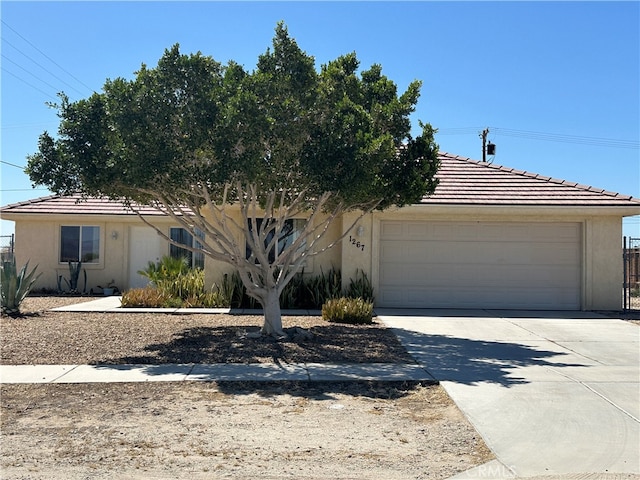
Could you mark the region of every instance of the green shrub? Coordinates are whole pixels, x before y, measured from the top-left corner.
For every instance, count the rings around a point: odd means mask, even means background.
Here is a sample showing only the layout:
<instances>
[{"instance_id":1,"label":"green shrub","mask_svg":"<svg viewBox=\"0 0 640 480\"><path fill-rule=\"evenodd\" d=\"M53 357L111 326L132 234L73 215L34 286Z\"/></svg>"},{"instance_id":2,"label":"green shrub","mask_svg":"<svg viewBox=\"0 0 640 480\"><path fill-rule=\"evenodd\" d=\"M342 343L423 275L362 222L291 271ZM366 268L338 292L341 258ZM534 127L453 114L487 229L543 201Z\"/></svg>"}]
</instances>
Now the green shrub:
<instances>
[{"instance_id":1,"label":"green shrub","mask_svg":"<svg viewBox=\"0 0 640 480\"><path fill-rule=\"evenodd\" d=\"M157 288L165 292L170 297L179 298L183 300L190 297L196 297L205 293L205 272L201 269L189 269L171 278L160 279L156 283Z\"/></svg>"},{"instance_id":2,"label":"green shrub","mask_svg":"<svg viewBox=\"0 0 640 480\"><path fill-rule=\"evenodd\" d=\"M340 298L328 300L322 307L322 316L324 320L331 322L354 324L365 324L372 323L373 311L373 303L359 298L354 298L340 297Z\"/></svg>"},{"instance_id":3,"label":"green shrub","mask_svg":"<svg viewBox=\"0 0 640 480\"><path fill-rule=\"evenodd\" d=\"M373 303L375 298L374 295L373 287L365 272L361 270L356 270L356 279L350 279L349 285L345 291L345 296L352 298L361 298L366 301Z\"/></svg>"},{"instance_id":4,"label":"green shrub","mask_svg":"<svg viewBox=\"0 0 640 480\"><path fill-rule=\"evenodd\" d=\"M219 290L203 293L196 296L191 296L185 299L181 305L185 308L224 308L229 307L229 302Z\"/></svg>"},{"instance_id":5,"label":"green shrub","mask_svg":"<svg viewBox=\"0 0 640 480\"><path fill-rule=\"evenodd\" d=\"M328 300L338 298L342 295L342 279L340 271L332 267L326 274L321 270L320 275L308 279L306 283L306 302L308 307L313 308L321 308L324 303Z\"/></svg>"},{"instance_id":6,"label":"green shrub","mask_svg":"<svg viewBox=\"0 0 640 480\"><path fill-rule=\"evenodd\" d=\"M27 262L18 273L15 258L10 261L5 261L1 263L0 278L0 289L1 309L2 313L11 316L18 316L20 313L20 306L24 299L28 294L34 284L41 274L35 275L37 265L28 274L27 271L29 262Z\"/></svg>"},{"instance_id":7,"label":"green shrub","mask_svg":"<svg viewBox=\"0 0 640 480\"><path fill-rule=\"evenodd\" d=\"M365 273L359 269L356 273L356 278L350 280L350 284L343 293L341 271L332 267L327 273L321 270L319 275L309 276L304 274L304 270L297 274L285 287L280 296L280 304L283 309L302 308L320 309L328 300L339 298L343 296L354 298L360 297L369 302L374 302L373 288ZM246 290L238 272L236 271L231 274L224 274L219 291L224 298L228 299L229 305L233 308L253 308L257 307L257 301L246 294Z\"/></svg>"},{"instance_id":8,"label":"green shrub","mask_svg":"<svg viewBox=\"0 0 640 480\"><path fill-rule=\"evenodd\" d=\"M289 309L301 307L301 300L303 300L303 295L305 288L305 281L303 277L303 273L297 273L284 288L280 296L280 304L282 309Z\"/></svg>"},{"instance_id":9,"label":"green shrub","mask_svg":"<svg viewBox=\"0 0 640 480\"><path fill-rule=\"evenodd\" d=\"M220 288L219 286L219 291L222 296L228 303L232 307L236 306L235 291L237 287L233 279L233 275L224 274L222 280Z\"/></svg>"},{"instance_id":10,"label":"green shrub","mask_svg":"<svg viewBox=\"0 0 640 480\"><path fill-rule=\"evenodd\" d=\"M163 303L162 307L165 308L179 308L183 307L184 303L183 299L175 297L170 297Z\"/></svg>"},{"instance_id":11,"label":"green shrub","mask_svg":"<svg viewBox=\"0 0 640 480\"><path fill-rule=\"evenodd\" d=\"M238 272L234 271L231 275L225 274L223 277L222 283L220 290L224 298L228 299L230 308L255 308L257 305L257 300L247 295L245 287Z\"/></svg>"},{"instance_id":12,"label":"green shrub","mask_svg":"<svg viewBox=\"0 0 640 480\"><path fill-rule=\"evenodd\" d=\"M165 255L156 263L149 261L146 268L137 272L139 274L149 279L156 287L160 282L165 281L174 280L182 274L186 273L189 269L187 258L176 258Z\"/></svg>"}]
</instances>

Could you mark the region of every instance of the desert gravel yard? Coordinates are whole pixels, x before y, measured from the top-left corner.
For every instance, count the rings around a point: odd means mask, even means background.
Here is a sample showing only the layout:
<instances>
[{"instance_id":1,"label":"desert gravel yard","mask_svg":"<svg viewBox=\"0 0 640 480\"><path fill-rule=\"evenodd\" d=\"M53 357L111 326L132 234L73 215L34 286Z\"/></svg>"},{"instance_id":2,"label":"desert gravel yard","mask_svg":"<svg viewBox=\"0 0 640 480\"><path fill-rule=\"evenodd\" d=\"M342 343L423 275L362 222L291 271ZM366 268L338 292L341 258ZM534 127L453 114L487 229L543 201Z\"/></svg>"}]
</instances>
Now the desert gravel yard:
<instances>
[{"instance_id":1,"label":"desert gravel yard","mask_svg":"<svg viewBox=\"0 0 640 480\"><path fill-rule=\"evenodd\" d=\"M381 323L359 326L350 326L328 323L318 316L283 316L284 328L301 327L314 334L311 340L278 342L270 338L258 339L246 337L246 333L259 330L263 318L257 315L193 314L182 315L138 313L49 312L49 308L92 300L85 297L28 297L22 307L23 317L16 319L2 318L2 350L0 354L0 364L128 364L199 363L238 363L295 362L414 363L394 335Z\"/></svg>"},{"instance_id":2,"label":"desert gravel yard","mask_svg":"<svg viewBox=\"0 0 640 480\"><path fill-rule=\"evenodd\" d=\"M6 479L208 479L214 478L316 479L444 479L494 458L482 440L440 386L414 383L355 382L302 383L222 382L87 384L1 385L1 478ZM359 327L328 324L317 317L285 317L285 326L302 326L315 335L311 340L279 342L246 338L244 334L259 327L261 318L254 316L47 312L51 307L88 300L69 297L31 297L23 304L24 318L2 318L2 364L116 363L313 362L412 362L394 336L381 324Z\"/></svg>"}]
</instances>

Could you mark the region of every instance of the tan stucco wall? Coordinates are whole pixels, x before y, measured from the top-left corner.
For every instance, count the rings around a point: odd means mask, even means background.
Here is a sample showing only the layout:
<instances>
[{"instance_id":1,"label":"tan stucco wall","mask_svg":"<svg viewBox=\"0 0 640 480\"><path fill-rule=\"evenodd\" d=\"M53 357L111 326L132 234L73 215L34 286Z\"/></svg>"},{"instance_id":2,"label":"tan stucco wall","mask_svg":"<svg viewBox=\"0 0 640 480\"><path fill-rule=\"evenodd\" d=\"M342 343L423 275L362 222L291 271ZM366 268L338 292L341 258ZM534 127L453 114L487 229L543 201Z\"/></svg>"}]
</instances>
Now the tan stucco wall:
<instances>
[{"instance_id":1,"label":"tan stucco wall","mask_svg":"<svg viewBox=\"0 0 640 480\"><path fill-rule=\"evenodd\" d=\"M18 219L15 223L15 237L16 259L19 269L28 259L31 266L38 265L38 272L43 273L34 286L35 290L46 288L56 291L58 276L69 278L68 264L59 262L60 248L60 227L65 225L100 226L100 260L96 263L84 263L82 266L87 275L86 290L100 293L98 286L105 286L112 281L122 290L128 288L128 251L129 247L128 240L129 224L140 224L139 219L128 217L66 216L55 217L49 216L30 216L24 219ZM80 274L78 285L81 291L84 286L84 275ZM163 219L160 223L168 233L169 224ZM62 281L63 290L67 289L66 283Z\"/></svg>"},{"instance_id":2,"label":"tan stucco wall","mask_svg":"<svg viewBox=\"0 0 640 480\"><path fill-rule=\"evenodd\" d=\"M622 219L613 217L596 217L586 219L584 225L584 241L583 239L585 269L583 273L584 283L583 310L618 310L622 308L623 265L622 256L623 252L622 239Z\"/></svg>"}]
</instances>

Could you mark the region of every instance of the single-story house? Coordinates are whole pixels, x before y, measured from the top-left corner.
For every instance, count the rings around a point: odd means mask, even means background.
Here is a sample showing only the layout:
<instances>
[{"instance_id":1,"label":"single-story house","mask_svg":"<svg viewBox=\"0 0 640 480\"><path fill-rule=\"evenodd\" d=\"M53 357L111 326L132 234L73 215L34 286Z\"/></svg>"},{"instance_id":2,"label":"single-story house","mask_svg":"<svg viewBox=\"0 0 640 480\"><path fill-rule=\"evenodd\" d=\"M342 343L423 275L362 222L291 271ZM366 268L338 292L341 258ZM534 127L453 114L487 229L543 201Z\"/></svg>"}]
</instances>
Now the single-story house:
<instances>
[{"instance_id":1,"label":"single-story house","mask_svg":"<svg viewBox=\"0 0 640 480\"><path fill-rule=\"evenodd\" d=\"M341 269L345 283L359 269L366 273L374 286L377 307L602 310L622 308L622 217L640 214L640 200L595 188L440 152L439 186L418 204L367 214L339 245L316 257L305 266L305 274L315 274L333 267ZM67 262L83 258L89 289L113 281L122 290L143 285L146 280L136 272L167 253L179 253L121 203L100 199L78 202L76 197L49 196L1 207L1 218L15 222L17 260L19 265L29 260L43 273L35 288L55 288L59 275L68 276ZM168 235L183 242L197 241L166 216L148 207L142 213ZM231 268L192 254L191 263L205 267L208 282L214 283ZM348 214L330 232L337 239L352 222L354 214Z\"/></svg>"}]
</instances>

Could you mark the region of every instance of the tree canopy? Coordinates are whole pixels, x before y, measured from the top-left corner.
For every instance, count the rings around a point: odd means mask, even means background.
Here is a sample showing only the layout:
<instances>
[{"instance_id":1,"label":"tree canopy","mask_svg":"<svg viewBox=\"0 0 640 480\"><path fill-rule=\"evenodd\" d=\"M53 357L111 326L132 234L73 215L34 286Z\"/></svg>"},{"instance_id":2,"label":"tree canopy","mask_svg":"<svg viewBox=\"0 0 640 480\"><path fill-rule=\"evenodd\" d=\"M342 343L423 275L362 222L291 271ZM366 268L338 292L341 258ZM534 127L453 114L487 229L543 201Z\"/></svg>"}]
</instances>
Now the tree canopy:
<instances>
[{"instance_id":1,"label":"tree canopy","mask_svg":"<svg viewBox=\"0 0 640 480\"><path fill-rule=\"evenodd\" d=\"M383 75L380 64L362 71L355 53L346 54L316 69L314 58L302 51L281 22L276 28L272 46L260 55L253 72L232 61L224 65L201 53L181 54L178 44L166 50L154 69L143 64L133 79L106 80L102 92L72 103L64 94L58 106L60 121L57 137L45 132L40 136L38 152L28 157L27 171L32 181L60 194L82 193L157 205L168 211L186 206L195 216L193 222L178 218L190 229L198 228L217 238L202 247L205 254L246 271L257 268L255 259L246 259L242 249L233 250L224 239L231 235L219 221L228 221L224 213L216 220L207 219L200 212L203 207L222 213L225 204L240 204L250 225L238 225L261 259L262 272L242 277L246 284L256 285L279 272L276 282L278 289L301 264L300 256L313 254L313 241L300 240L292 254L287 273L282 274L283 258L271 260L261 246L274 228L284 228L284 217L303 212L327 212L331 221L348 210L366 211L415 203L435 189L438 164L433 127L420 123L421 134L412 138L410 117L418 101L421 83L414 80L401 95L395 83ZM314 240L323 231L308 226L308 240ZM270 221L256 222L258 216Z\"/></svg>"}]
</instances>

